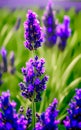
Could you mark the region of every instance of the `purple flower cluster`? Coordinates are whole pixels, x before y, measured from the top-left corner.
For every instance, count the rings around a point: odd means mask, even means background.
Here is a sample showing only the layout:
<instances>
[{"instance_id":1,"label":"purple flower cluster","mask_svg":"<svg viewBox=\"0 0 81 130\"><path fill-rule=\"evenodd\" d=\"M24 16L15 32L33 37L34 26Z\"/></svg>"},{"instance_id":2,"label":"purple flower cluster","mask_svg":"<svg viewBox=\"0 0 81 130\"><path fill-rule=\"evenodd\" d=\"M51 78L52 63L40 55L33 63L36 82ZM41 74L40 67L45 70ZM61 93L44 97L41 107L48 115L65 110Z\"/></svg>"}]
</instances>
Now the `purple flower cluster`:
<instances>
[{"instance_id":1,"label":"purple flower cluster","mask_svg":"<svg viewBox=\"0 0 81 130\"><path fill-rule=\"evenodd\" d=\"M64 124L67 130L81 130L81 89L76 89L76 97L75 95L69 106L71 107L68 109L68 115L64 121Z\"/></svg>"},{"instance_id":2,"label":"purple flower cluster","mask_svg":"<svg viewBox=\"0 0 81 130\"><path fill-rule=\"evenodd\" d=\"M33 50L39 48L41 45L42 39L43 41L42 37L41 28L39 24L39 21L37 19L37 15L33 12L30 10L29 10L27 15L27 19L24 24L25 31L24 35L25 39L26 40L24 44L26 48L30 49L28 50Z\"/></svg>"},{"instance_id":3,"label":"purple flower cluster","mask_svg":"<svg viewBox=\"0 0 81 130\"><path fill-rule=\"evenodd\" d=\"M47 6L46 11L43 17L44 31L45 45L49 47L51 47L55 44L56 44L57 37L56 32L56 20L55 20L53 11L52 6L53 3L49 2Z\"/></svg>"},{"instance_id":4,"label":"purple flower cluster","mask_svg":"<svg viewBox=\"0 0 81 130\"><path fill-rule=\"evenodd\" d=\"M24 83L22 82L19 84L22 92L22 94L25 98L29 98L29 99L31 102L33 98L35 102L36 100L36 102L41 100L41 92L45 90L46 88L46 83L48 79L48 76L44 76L45 70L44 66L45 62L46 61L42 58L41 57L40 61L36 55L34 59L30 59L26 64L26 68L23 67L22 70L22 72L24 76Z\"/></svg>"},{"instance_id":5,"label":"purple flower cluster","mask_svg":"<svg viewBox=\"0 0 81 130\"><path fill-rule=\"evenodd\" d=\"M58 124L61 122L55 118L58 116L58 112L60 111L56 110L58 101L56 100L58 99L54 99L54 102L53 100L52 104L49 105L49 106L44 113L41 114L40 119L37 123L36 122L35 129L33 130L58 130Z\"/></svg>"},{"instance_id":6,"label":"purple flower cluster","mask_svg":"<svg viewBox=\"0 0 81 130\"><path fill-rule=\"evenodd\" d=\"M20 114L19 115L16 111L16 103L14 101L10 102L10 95L9 91L5 92L2 92L2 94L0 98L0 130L26 130L26 129L28 122L24 115Z\"/></svg>"},{"instance_id":7,"label":"purple flower cluster","mask_svg":"<svg viewBox=\"0 0 81 130\"><path fill-rule=\"evenodd\" d=\"M57 27L57 35L59 38L58 42L58 46L60 50L64 50L67 42L68 37L70 37L71 33L71 29L69 28L70 22L70 18L68 16L64 16L64 19L63 24L59 24Z\"/></svg>"},{"instance_id":8,"label":"purple flower cluster","mask_svg":"<svg viewBox=\"0 0 81 130\"><path fill-rule=\"evenodd\" d=\"M0 65L0 85L2 85L3 81L2 82L2 77L3 73L7 72L11 72L9 73L13 74L15 73L15 64L14 66L15 59L14 52L11 52L10 57L10 58L8 61L7 52L5 48L3 48L0 50L0 54L2 58L2 61ZM9 61L9 63L7 62Z\"/></svg>"}]
</instances>

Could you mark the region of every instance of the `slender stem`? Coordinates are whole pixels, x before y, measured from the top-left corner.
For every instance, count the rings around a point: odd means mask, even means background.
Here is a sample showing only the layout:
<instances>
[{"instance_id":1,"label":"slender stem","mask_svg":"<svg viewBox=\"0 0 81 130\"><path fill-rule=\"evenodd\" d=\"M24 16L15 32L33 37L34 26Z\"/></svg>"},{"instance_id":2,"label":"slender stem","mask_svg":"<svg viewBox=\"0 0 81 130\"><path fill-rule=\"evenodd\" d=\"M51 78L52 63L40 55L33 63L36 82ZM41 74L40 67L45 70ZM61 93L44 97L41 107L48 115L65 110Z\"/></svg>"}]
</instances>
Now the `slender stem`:
<instances>
[{"instance_id":1,"label":"slender stem","mask_svg":"<svg viewBox=\"0 0 81 130\"><path fill-rule=\"evenodd\" d=\"M36 111L34 99L33 97L32 106L32 129L35 128L35 111Z\"/></svg>"},{"instance_id":2,"label":"slender stem","mask_svg":"<svg viewBox=\"0 0 81 130\"><path fill-rule=\"evenodd\" d=\"M36 94L35 96L35 92L34 91L32 102L32 129L35 128L35 119L36 107L36 103L34 101ZM33 57L35 54L35 50L33 50Z\"/></svg>"}]
</instances>

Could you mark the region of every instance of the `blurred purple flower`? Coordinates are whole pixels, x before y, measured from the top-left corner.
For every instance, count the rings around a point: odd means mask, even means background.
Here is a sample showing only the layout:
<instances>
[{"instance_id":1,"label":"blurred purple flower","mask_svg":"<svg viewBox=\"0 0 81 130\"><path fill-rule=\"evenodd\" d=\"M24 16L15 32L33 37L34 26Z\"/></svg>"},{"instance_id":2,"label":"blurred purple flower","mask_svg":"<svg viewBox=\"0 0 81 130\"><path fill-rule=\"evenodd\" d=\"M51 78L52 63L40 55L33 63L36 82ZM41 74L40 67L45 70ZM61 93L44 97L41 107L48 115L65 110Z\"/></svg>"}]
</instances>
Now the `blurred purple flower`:
<instances>
[{"instance_id":1,"label":"blurred purple flower","mask_svg":"<svg viewBox=\"0 0 81 130\"><path fill-rule=\"evenodd\" d=\"M57 31L58 41L57 43L60 50L64 50L66 46L67 42L67 40L70 36L71 34L71 30L69 26L70 24L70 18L68 16L64 16L64 19L63 24L59 24L57 27Z\"/></svg>"},{"instance_id":2,"label":"blurred purple flower","mask_svg":"<svg viewBox=\"0 0 81 130\"><path fill-rule=\"evenodd\" d=\"M43 17L44 30L44 34L45 44L46 46L51 47L55 44L56 44L57 37L56 32L56 25L57 27L56 22L55 15L52 8L53 3L50 1L49 2L46 9L45 13Z\"/></svg>"}]
</instances>

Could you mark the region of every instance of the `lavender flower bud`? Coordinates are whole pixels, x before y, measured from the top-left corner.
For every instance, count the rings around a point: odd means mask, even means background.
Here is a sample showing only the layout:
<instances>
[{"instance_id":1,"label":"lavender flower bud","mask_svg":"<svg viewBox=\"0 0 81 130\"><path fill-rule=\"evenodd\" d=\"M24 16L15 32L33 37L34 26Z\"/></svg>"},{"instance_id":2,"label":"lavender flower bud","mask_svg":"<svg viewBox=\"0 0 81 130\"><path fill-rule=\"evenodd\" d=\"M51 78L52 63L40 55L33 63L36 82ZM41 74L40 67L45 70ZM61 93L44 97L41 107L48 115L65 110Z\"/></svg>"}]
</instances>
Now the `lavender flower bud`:
<instances>
[{"instance_id":1,"label":"lavender flower bud","mask_svg":"<svg viewBox=\"0 0 81 130\"><path fill-rule=\"evenodd\" d=\"M14 74L16 69L14 65L15 59L14 53L13 50L10 54L10 70L11 74Z\"/></svg>"},{"instance_id":2,"label":"lavender flower bud","mask_svg":"<svg viewBox=\"0 0 81 130\"><path fill-rule=\"evenodd\" d=\"M42 37L41 28L39 24L39 21L37 19L37 15L35 13L30 10L29 10L27 15L27 19L24 24L25 33L24 34L25 40L26 40L24 44L26 48L30 49L28 50L33 50L39 48L41 45L42 39L43 41Z\"/></svg>"},{"instance_id":3,"label":"lavender flower bud","mask_svg":"<svg viewBox=\"0 0 81 130\"><path fill-rule=\"evenodd\" d=\"M14 29L16 32L19 28L21 23L21 18L18 18L14 27Z\"/></svg>"},{"instance_id":4,"label":"lavender flower bud","mask_svg":"<svg viewBox=\"0 0 81 130\"><path fill-rule=\"evenodd\" d=\"M32 110L28 107L26 114L26 118L28 122L28 126L26 127L29 127L30 123L31 125L32 119Z\"/></svg>"},{"instance_id":5,"label":"lavender flower bud","mask_svg":"<svg viewBox=\"0 0 81 130\"><path fill-rule=\"evenodd\" d=\"M4 47L3 49L2 47L1 52L1 53L3 61L3 71L6 72L7 72L7 52Z\"/></svg>"},{"instance_id":6,"label":"lavender flower bud","mask_svg":"<svg viewBox=\"0 0 81 130\"><path fill-rule=\"evenodd\" d=\"M66 128L66 130L80 130L81 128L81 89L76 89L76 96L74 96L74 97L70 104L69 103L70 108L68 110L68 115L64 121L63 121Z\"/></svg>"},{"instance_id":7,"label":"lavender flower bud","mask_svg":"<svg viewBox=\"0 0 81 130\"><path fill-rule=\"evenodd\" d=\"M56 110L58 101L56 100L58 99L54 99L53 103L49 105L49 106L44 113L41 114L40 119L36 124L34 130L39 130L37 129L42 130L58 130L58 126L57 125L61 122L58 120L56 120L57 115L58 117L58 112L60 111Z\"/></svg>"},{"instance_id":8,"label":"lavender flower bud","mask_svg":"<svg viewBox=\"0 0 81 130\"><path fill-rule=\"evenodd\" d=\"M36 94L35 97L34 101L36 101L36 102L41 100L41 92L43 92L46 88L46 83L48 79L48 76L44 76L45 70L44 66L45 62L44 59L41 58L40 61L37 56L33 59L35 60L31 59L26 63L26 68L24 68L23 66L22 71L24 78L24 84L22 81L19 85L22 92L22 94L25 98L29 98L30 101L32 101L34 94L34 93Z\"/></svg>"},{"instance_id":9,"label":"lavender flower bud","mask_svg":"<svg viewBox=\"0 0 81 130\"><path fill-rule=\"evenodd\" d=\"M23 106L20 106L19 112L22 114L24 111L24 110Z\"/></svg>"},{"instance_id":10,"label":"lavender flower bud","mask_svg":"<svg viewBox=\"0 0 81 130\"><path fill-rule=\"evenodd\" d=\"M66 46L67 40L70 36L71 34L71 29L69 27L70 22L70 18L68 16L64 16L64 20L63 24L59 24L57 27L57 36L59 37L58 42L58 46L60 50L64 50Z\"/></svg>"},{"instance_id":11,"label":"lavender flower bud","mask_svg":"<svg viewBox=\"0 0 81 130\"><path fill-rule=\"evenodd\" d=\"M56 22L53 11L52 7L53 3L50 1L47 6L46 11L43 17L44 31L45 45L49 47L51 47L55 44L56 44L57 37L56 32Z\"/></svg>"},{"instance_id":12,"label":"lavender flower bud","mask_svg":"<svg viewBox=\"0 0 81 130\"><path fill-rule=\"evenodd\" d=\"M3 83L2 78L2 73L0 71L0 87Z\"/></svg>"}]
</instances>

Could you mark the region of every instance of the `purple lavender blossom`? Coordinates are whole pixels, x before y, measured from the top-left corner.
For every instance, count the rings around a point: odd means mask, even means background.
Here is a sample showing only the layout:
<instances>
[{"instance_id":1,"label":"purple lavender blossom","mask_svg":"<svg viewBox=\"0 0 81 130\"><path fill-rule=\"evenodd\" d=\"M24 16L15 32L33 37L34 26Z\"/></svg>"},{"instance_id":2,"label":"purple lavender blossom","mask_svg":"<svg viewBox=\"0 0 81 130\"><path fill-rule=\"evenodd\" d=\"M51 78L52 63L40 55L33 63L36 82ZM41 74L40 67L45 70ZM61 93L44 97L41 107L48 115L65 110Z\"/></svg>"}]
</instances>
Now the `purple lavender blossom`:
<instances>
[{"instance_id":1,"label":"purple lavender blossom","mask_svg":"<svg viewBox=\"0 0 81 130\"><path fill-rule=\"evenodd\" d=\"M60 50L64 50L66 46L67 42L67 39L70 37L71 33L71 29L69 28L70 22L70 18L68 16L64 16L64 19L63 24L59 24L57 27L57 31L58 41L58 46Z\"/></svg>"},{"instance_id":2,"label":"purple lavender blossom","mask_svg":"<svg viewBox=\"0 0 81 130\"><path fill-rule=\"evenodd\" d=\"M46 88L46 83L48 79L48 76L44 76L45 70L44 66L45 62L46 61L42 58L39 60L37 56L33 59L35 60L31 59L26 63L26 68L23 67L22 70L22 72L24 76L24 82L21 82L19 85L22 92L22 96L26 97L24 98L29 98L30 101L32 101L33 97L35 102L36 100L36 102L41 100L41 94Z\"/></svg>"},{"instance_id":3,"label":"purple lavender blossom","mask_svg":"<svg viewBox=\"0 0 81 130\"><path fill-rule=\"evenodd\" d=\"M74 97L70 104L69 103L70 108L68 110L68 115L64 121L63 121L66 128L66 130L81 130L81 89L76 89L76 96L74 96Z\"/></svg>"},{"instance_id":4,"label":"purple lavender blossom","mask_svg":"<svg viewBox=\"0 0 81 130\"><path fill-rule=\"evenodd\" d=\"M39 21L37 19L37 15L33 12L30 10L28 10L27 19L24 24L25 33L24 34L25 40L26 40L24 44L26 48L30 49L28 50L33 50L39 48L41 45L42 39L43 41L42 37L41 28L39 24Z\"/></svg>"},{"instance_id":5,"label":"purple lavender blossom","mask_svg":"<svg viewBox=\"0 0 81 130\"><path fill-rule=\"evenodd\" d=\"M10 99L10 95L9 91L5 92L2 92L2 94L0 98L0 130L12 130L10 129L17 130L26 130L26 128L28 124L27 125L28 122L24 115L21 114L21 115L16 112L16 104L13 100L11 103Z\"/></svg>"},{"instance_id":6,"label":"purple lavender blossom","mask_svg":"<svg viewBox=\"0 0 81 130\"><path fill-rule=\"evenodd\" d=\"M57 125L61 122L55 118L58 116L58 112L60 111L56 110L58 101L56 100L58 99L54 99L54 102L53 100L52 104L49 105L49 106L44 113L42 113L40 117L40 121L37 122L35 126L35 129L33 130L58 130L58 126Z\"/></svg>"},{"instance_id":7,"label":"purple lavender blossom","mask_svg":"<svg viewBox=\"0 0 81 130\"><path fill-rule=\"evenodd\" d=\"M44 31L45 45L49 47L51 47L56 44L57 37L56 32L56 28L57 24L56 26L55 13L54 15L52 7L53 3L50 1L47 6L45 13L43 17Z\"/></svg>"}]
</instances>

